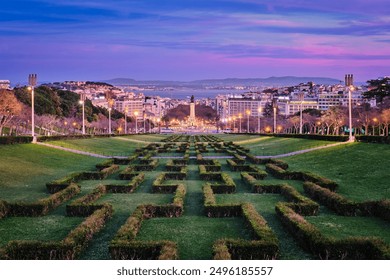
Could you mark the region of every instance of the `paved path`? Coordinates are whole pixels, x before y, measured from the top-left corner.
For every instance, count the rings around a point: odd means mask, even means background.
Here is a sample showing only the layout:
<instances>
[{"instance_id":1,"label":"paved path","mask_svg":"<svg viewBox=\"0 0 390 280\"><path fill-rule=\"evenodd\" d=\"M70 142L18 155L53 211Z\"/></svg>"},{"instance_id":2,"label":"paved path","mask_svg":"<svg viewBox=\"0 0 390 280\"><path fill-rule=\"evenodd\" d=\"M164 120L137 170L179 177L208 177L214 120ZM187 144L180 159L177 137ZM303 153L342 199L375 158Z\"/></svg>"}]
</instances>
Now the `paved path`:
<instances>
[{"instance_id":1,"label":"paved path","mask_svg":"<svg viewBox=\"0 0 390 280\"><path fill-rule=\"evenodd\" d=\"M327 148L336 146L343 145L350 143L349 141L345 142L339 142L332 144L312 148L301 150L296 151L284 154L275 155L267 156L256 156L256 158L264 159L269 158L280 158L287 157L300 154L307 153L313 151Z\"/></svg>"},{"instance_id":2,"label":"paved path","mask_svg":"<svg viewBox=\"0 0 390 280\"><path fill-rule=\"evenodd\" d=\"M37 142L38 145L40 145L57 149L74 153L84 155L100 158L111 158L111 156L104 156L104 155L87 152L74 149L67 148L50 144L41 142Z\"/></svg>"}]
</instances>

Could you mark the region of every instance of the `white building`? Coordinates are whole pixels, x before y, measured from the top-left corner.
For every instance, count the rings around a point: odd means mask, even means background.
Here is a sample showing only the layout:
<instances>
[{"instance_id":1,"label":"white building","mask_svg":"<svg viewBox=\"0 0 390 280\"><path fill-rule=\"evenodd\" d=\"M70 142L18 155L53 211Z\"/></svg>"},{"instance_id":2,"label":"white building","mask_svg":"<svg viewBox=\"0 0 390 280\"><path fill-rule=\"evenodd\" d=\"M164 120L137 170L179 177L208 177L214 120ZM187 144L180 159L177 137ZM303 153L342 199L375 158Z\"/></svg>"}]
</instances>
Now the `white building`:
<instances>
[{"instance_id":1,"label":"white building","mask_svg":"<svg viewBox=\"0 0 390 280\"><path fill-rule=\"evenodd\" d=\"M0 80L0 89L10 89L10 81L8 80Z\"/></svg>"}]
</instances>

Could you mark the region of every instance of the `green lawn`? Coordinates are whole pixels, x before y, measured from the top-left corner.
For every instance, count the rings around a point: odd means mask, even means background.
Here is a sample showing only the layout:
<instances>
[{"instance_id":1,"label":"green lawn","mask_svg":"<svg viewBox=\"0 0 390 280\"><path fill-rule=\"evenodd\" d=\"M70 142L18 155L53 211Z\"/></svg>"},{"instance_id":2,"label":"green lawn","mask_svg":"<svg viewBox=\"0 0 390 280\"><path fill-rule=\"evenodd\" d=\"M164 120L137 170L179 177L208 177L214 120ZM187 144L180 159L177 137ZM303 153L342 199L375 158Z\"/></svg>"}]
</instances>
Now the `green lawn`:
<instances>
[{"instance_id":1,"label":"green lawn","mask_svg":"<svg viewBox=\"0 0 390 280\"><path fill-rule=\"evenodd\" d=\"M281 159L288 162L291 170L307 170L337 181L340 186L339 193L353 200L362 201L390 198L390 186L388 180L388 166L390 166L390 149L388 145L354 143L324 149ZM184 204L184 215L178 218L154 218L143 222L137 240L171 240L177 242L180 259L210 259L212 255L212 246L216 239L227 237L231 238L252 239L251 234L245 226L243 218L209 218L204 215L202 186L205 182L200 179L196 162L192 159L188 168L187 179L180 182L185 184L187 192ZM30 144L0 146L0 198L9 201L23 200L32 201L47 196L45 183L75 171L86 170L95 170L95 164L104 160ZM109 259L108 245L118 230L138 205L147 203L166 204L172 201L173 194L151 194L151 185L158 174L166 171L165 165L168 159L160 159L157 169L146 173L145 180L133 194L106 194L97 203L110 203L114 209L114 214L103 229L93 238L85 252L81 255L81 259ZM302 250L277 218L274 208L276 203L285 200L283 196L276 194L252 194L249 186L245 185L240 177L240 172L231 172L224 159L220 159L222 170L230 175L236 184L237 193L216 195L218 203L233 203L250 202L265 219L280 241L281 259L313 259L311 255ZM84 219L65 217L66 202L43 218L17 217L0 219L0 246L4 246L8 241L16 239L41 240L61 240ZM322 206L319 216L305 218L319 228L324 235L339 238L351 236L376 236L390 243L389 230L389 223L379 219L370 217L341 217ZM122 154L129 155L137 148L167 137L156 135L134 135L121 137L86 139L48 142L76 149L90 151L96 153L118 155ZM224 140L234 142L251 149L252 154L259 155L256 151L265 145L271 154L277 154L332 143L332 142L285 138L263 137L243 135L221 135ZM100 184L125 184L129 181L119 180L118 172L103 180L87 180L79 182L82 191L75 199L90 192ZM269 175L263 182L270 183L288 183L303 194L302 182L277 179ZM159 154L160 156L182 156L183 153L173 153ZM215 155L222 156L227 154L204 153L204 156ZM189 150L194 156L194 146ZM122 171L126 166L121 166ZM258 166L265 169L263 165Z\"/></svg>"},{"instance_id":2,"label":"green lawn","mask_svg":"<svg viewBox=\"0 0 390 280\"><path fill-rule=\"evenodd\" d=\"M334 144L335 142L319 140L313 140L294 138L290 138L272 137L264 136L258 137L250 136L243 140L235 141L234 142L244 147L250 148L251 154L261 156L275 155L284 154L296 151L313 148L315 147L328 145L330 144Z\"/></svg>"},{"instance_id":3,"label":"green lawn","mask_svg":"<svg viewBox=\"0 0 390 280\"><path fill-rule=\"evenodd\" d=\"M11 201L17 201L21 200L28 201L32 201L47 196L46 188L45 184L50 181L57 179L70 173L82 170L95 170L95 164L103 160L86 156L73 154L67 152L45 147L31 144L20 144L18 145L0 145L0 168L1 172L0 179L0 199Z\"/></svg>"},{"instance_id":4,"label":"green lawn","mask_svg":"<svg viewBox=\"0 0 390 280\"><path fill-rule=\"evenodd\" d=\"M131 141L131 138L119 137L113 137L109 138L91 138L87 139L65 140L51 141L47 143L54 145L68 148L78 150L105 155L112 156L130 156L135 150L137 148L143 147L148 142L138 141Z\"/></svg>"},{"instance_id":5,"label":"green lawn","mask_svg":"<svg viewBox=\"0 0 390 280\"><path fill-rule=\"evenodd\" d=\"M377 200L386 198L390 198L389 168L390 166L390 145L359 143L352 143L299 155L283 158L290 166L290 170L308 170L334 180L339 183L340 187L338 192L346 197L356 201Z\"/></svg>"}]
</instances>

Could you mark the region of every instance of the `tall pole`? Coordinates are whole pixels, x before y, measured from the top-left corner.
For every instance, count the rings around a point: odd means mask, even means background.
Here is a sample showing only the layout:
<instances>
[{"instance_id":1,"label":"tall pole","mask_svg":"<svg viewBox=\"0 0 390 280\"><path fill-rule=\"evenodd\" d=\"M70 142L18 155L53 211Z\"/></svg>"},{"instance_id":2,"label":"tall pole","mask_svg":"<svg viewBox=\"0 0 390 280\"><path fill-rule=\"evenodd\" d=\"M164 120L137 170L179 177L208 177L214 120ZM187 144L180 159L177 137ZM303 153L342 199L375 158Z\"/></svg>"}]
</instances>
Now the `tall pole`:
<instances>
[{"instance_id":1,"label":"tall pole","mask_svg":"<svg viewBox=\"0 0 390 280\"><path fill-rule=\"evenodd\" d=\"M303 123L302 108L303 103L304 93L300 93L299 95L300 101L300 127L299 134L302 134L303 132Z\"/></svg>"},{"instance_id":2,"label":"tall pole","mask_svg":"<svg viewBox=\"0 0 390 280\"><path fill-rule=\"evenodd\" d=\"M36 86L37 82L37 74L30 74L29 77L29 84L31 88L32 94L31 98L32 102L31 101L32 107L32 118L31 116L32 121L31 122L32 126L31 130L32 138L32 143L36 143L37 141L35 134L35 109L34 87Z\"/></svg>"},{"instance_id":3,"label":"tall pole","mask_svg":"<svg viewBox=\"0 0 390 280\"><path fill-rule=\"evenodd\" d=\"M258 110L258 133L261 133L261 107L259 107Z\"/></svg>"},{"instance_id":4,"label":"tall pole","mask_svg":"<svg viewBox=\"0 0 390 280\"><path fill-rule=\"evenodd\" d=\"M84 136L85 132L85 95L83 94L81 94L81 98L80 103L82 106L82 133Z\"/></svg>"},{"instance_id":5,"label":"tall pole","mask_svg":"<svg viewBox=\"0 0 390 280\"><path fill-rule=\"evenodd\" d=\"M248 110L246 111L247 117L247 133L251 132L250 131L249 126L249 124L250 110Z\"/></svg>"},{"instance_id":6,"label":"tall pole","mask_svg":"<svg viewBox=\"0 0 390 280\"><path fill-rule=\"evenodd\" d=\"M275 135L277 133L276 122L276 116L277 102L275 98L273 101L273 102L272 106L273 104L274 114L274 131Z\"/></svg>"},{"instance_id":7,"label":"tall pole","mask_svg":"<svg viewBox=\"0 0 390 280\"><path fill-rule=\"evenodd\" d=\"M138 113L139 115L138 111L136 111L134 112L135 120L135 127L136 131L135 131L137 135L138 133Z\"/></svg>"},{"instance_id":8,"label":"tall pole","mask_svg":"<svg viewBox=\"0 0 390 280\"><path fill-rule=\"evenodd\" d=\"M125 134L127 134L127 118L128 110L126 107L125 114Z\"/></svg>"},{"instance_id":9,"label":"tall pole","mask_svg":"<svg viewBox=\"0 0 390 280\"><path fill-rule=\"evenodd\" d=\"M111 126L111 110L113 109L109 108L108 107L109 117L109 133L110 135L112 133L111 129L112 131Z\"/></svg>"},{"instance_id":10,"label":"tall pole","mask_svg":"<svg viewBox=\"0 0 390 280\"><path fill-rule=\"evenodd\" d=\"M146 133L146 115L144 111L143 116L143 132Z\"/></svg>"},{"instance_id":11,"label":"tall pole","mask_svg":"<svg viewBox=\"0 0 390 280\"><path fill-rule=\"evenodd\" d=\"M350 85L349 88L349 141L351 142L353 141L352 130L352 90Z\"/></svg>"},{"instance_id":12,"label":"tall pole","mask_svg":"<svg viewBox=\"0 0 390 280\"><path fill-rule=\"evenodd\" d=\"M236 122L235 124L236 118L237 117L233 116L233 131L235 134L235 126Z\"/></svg>"},{"instance_id":13,"label":"tall pole","mask_svg":"<svg viewBox=\"0 0 390 280\"><path fill-rule=\"evenodd\" d=\"M241 123L242 115L240 112L239 117L239 133L241 133L241 127L242 129Z\"/></svg>"}]
</instances>

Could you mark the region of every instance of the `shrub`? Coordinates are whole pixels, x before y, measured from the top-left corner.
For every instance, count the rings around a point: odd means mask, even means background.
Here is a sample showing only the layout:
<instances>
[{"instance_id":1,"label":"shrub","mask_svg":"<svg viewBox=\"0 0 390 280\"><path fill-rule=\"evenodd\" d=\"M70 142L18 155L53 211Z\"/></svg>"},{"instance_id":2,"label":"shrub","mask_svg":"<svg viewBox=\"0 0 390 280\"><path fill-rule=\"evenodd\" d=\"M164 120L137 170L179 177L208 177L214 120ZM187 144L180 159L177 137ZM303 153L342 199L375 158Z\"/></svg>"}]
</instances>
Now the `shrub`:
<instances>
[{"instance_id":1,"label":"shrub","mask_svg":"<svg viewBox=\"0 0 390 280\"><path fill-rule=\"evenodd\" d=\"M262 163L262 159L258 158L257 159L254 155L247 153L244 155L246 156L246 160L254 164L260 164Z\"/></svg>"},{"instance_id":2,"label":"shrub","mask_svg":"<svg viewBox=\"0 0 390 280\"><path fill-rule=\"evenodd\" d=\"M220 239L215 242L213 246L213 259L216 260L231 260L232 258L231 253L230 255L229 249L227 245L227 240L223 239Z\"/></svg>"},{"instance_id":3,"label":"shrub","mask_svg":"<svg viewBox=\"0 0 390 280\"><path fill-rule=\"evenodd\" d=\"M74 172L76 173L72 173L64 177L50 182L46 184L47 189L49 193L53 193L52 194L62 190L69 186L72 183L76 183L79 181L84 179L84 173L82 172Z\"/></svg>"},{"instance_id":4,"label":"shrub","mask_svg":"<svg viewBox=\"0 0 390 280\"><path fill-rule=\"evenodd\" d=\"M107 185L107 192L116 193L131 193L135 191L138 187L144 180L145 176L145 173L140 173L135 176L132 177L130 182L126 185Z\"/></svg>"},{"instance_id":5,"label":"shrub","mask_svg":"<svg viewBox=\"0 0 390 280\"><path fill-rule=\"evenodd\" d=\"M109 247L110 254L112 259L119 260L158 260L156 259L165 260L173 260L177 259L178 255L177 251L177 247L175 243L170 241L151 241L147 242L141 241L136 241L128 242L120 240L111 243Z\"/></svg>"},{"instance_id":6,"label":"shrub","mask_svg":"<svg viewBox=\"0 0 390 280\"><path fill-rule=\"evenodd\" d=\"M33 142L32 141L32 137L30 136L0 136L0 145L18 144L29 143Z\"/></svg>"},{"instance_id":7,"label":"shrub","mask_svg":"<svg viewBox=\"0 0 390 280\"><path fill-rule=\"evenodd\" d=\"M320 202L337 213L341 215L348 216L357 216L358 205L355 203L346 199L342 196L327 189L310 182L305 182L303 185L305 192L312 198Z\"/></svg>"},{"instance_id":8,"label":"shrub","mask_svg":"<svg viewBox=\"0 0 390 280\"><path fill-rule=\"evenodd\" d=\"M23 259L28 260L68 260L75 259L80 254L82 250L93 237L104 225L107 219L111 218L112 212L112 207L108 205L103 205L105 206L96 211L90 216L85 219L80 225L70 232L64 240L56 242L28 241L12 241L7 244L5 248L5 254L8 259L21 260Z\"/></svg>"},{"instance_id":9,"label":"shrub","mask_svg":"<svg viewBox=\"0 0 390 280\"><path fill-rule=\"evenodd\" d=\"M104 169L109 167L114 164L114 158L109 158L111 159L108 159L98 164L96 164L96 168L100 171Z\"/></svg>"},{"instance_id":10,"label":"shrub","mask_svg":"<svg viewBox=\"0 0 390 280\"><path fill-rule=\"evenodd\" d=\"M73 245L75 254L77 256L98 231L99 231L103 228L107 220L111 218L113 211L112 206L104 203L104 206L96 211L91 215L86 218L80 225L70 232L67 236L63 241L65 245Z\"/></svg>"},{"instance_id":11,"label":"shrub","mask_svg":"<svg viewBox=\"0 0 390 280\"><path fill-rule=\"evenodd\" d=\"M373 143L390 144L390 136L374 136L362 135L358 135L354 137L356 138L355 139L360 142Z\"/></svg>"},{"instance_id":12,"label":"shrub","mask_svg":"<svg viewBox=\"0 0 390 280\"><path fill-rule=\"evenodd\" d=\"M79 216L86 217L91 215L97 210L103 207L102 205L97 205L91 204L96 201L104 195L107 191L106 186L102 185L97 186L92 192L85 195L75 200L70 204L69 203L66 207L67 216Z\"/></svg>"},{"instance_id":13,"label":"shrub","mask_svg":"<svg viewBox=\"0 0 390 280\"><path fill-rule=\"evenodd\" d=\"M6 201L0 200L0 219L7 216L8 212L8 207L9 207Z\"/></svg>"},{"instance_id":14,"label":"shrub","mask_svg":"<svg viewBox=\"0 0 390 280\"><path fill-rule=\"evenodd\" d=\"M80 192L80 188L77 184L72 184L63 190L52 195L47 198L42 199L32 203L17 202L8 204L9 206L9 211L8 215L13 216L39 216L46 215L50 211L57 207L65 201L66 201L73 197Z\"/></svg>"},{"instance_id":15,"label":"shrub","mask_svg":"<svg viewBox=\"0 0 390 280\"><path fill-rule=\"evenodd\" d=\"M338 188L338 184L335 182L331 180L315 174L308 172L302 172L302 174L303 180L312 182L316 184L321 186L321 187L329 189L330 191L334 191Z\"/></svg>"}]
</instances>

